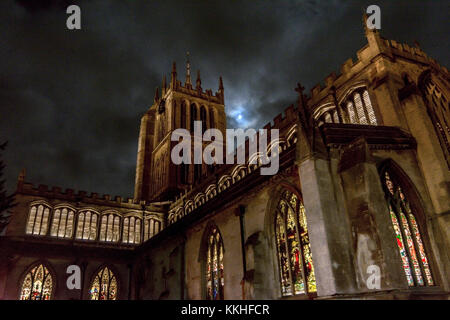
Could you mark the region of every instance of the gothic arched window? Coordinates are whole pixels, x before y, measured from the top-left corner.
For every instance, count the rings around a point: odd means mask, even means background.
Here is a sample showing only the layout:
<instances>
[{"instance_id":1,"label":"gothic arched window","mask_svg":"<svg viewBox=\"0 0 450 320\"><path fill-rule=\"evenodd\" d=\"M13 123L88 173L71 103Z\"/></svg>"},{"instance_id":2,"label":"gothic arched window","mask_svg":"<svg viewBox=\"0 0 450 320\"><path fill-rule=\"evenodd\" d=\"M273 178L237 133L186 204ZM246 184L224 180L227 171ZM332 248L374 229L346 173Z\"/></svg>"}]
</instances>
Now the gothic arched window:
<instances>
[{"instance_id":1,"label":"gothic arched window","mask_svg":"<svg viewBox=\"0 0 450 320\"><path fill-rule=\"evenodd\" d=\"M378 124L374 110L367 90L363 87L355 90L350 94L348 96L345 101L341 104L347 119L345 121L355 124L376 125Z\"/></svg>"},{"instance_id":2,"label":"gothic arched window","mask_svg":"<svg viewBox=\"0 0 450 320\"><path fill-rule=\"evenodd\" d=\"M42 204L37 205L33 205L30 209L30 211L27 223L26 232L27 234L38 235L46 235L48 227L50 212L50 208Z\"/></svg>"},{"instance_id":3,"label":"gothic arched window","mask_svg":"<svg viewBox=\"0 0 450 320\"><path fill-rule=\"evenodd\" d=\"M173 100L172 105L173 114L172 116L173 122L173 126L172 130L175 129L180 128L177 126L178 124L177 118L178 114L178 108L175 100L174 102Z\"/></svg>"},{"instance_id":4,"label":"gothic arched window","mask_svg":"<svg viewBox=\"0 0 450 320\"><path fill-rule=\"evenodd\" d=\"M200 164L194 164L194 182L199 182L197 181L201 180L202 176L202 165Z\"/></svg>"},{"instance_id":5,"label":"gothic arched window","mask_svg":"<svg viewBox=\"0 0 450 320\"><path fill-rule=\"evenodd\" d=\"M285 189L282 194L281 198L278 203L275 216L275 232L280 278L281 292L282 296L289 296L303 294L313 293L317 291L312 257L308 233L305 211L303 204L297 195Z\"/></svg>"},{"instance_id":6,"label":"gothic arched window","mask_svg":"<svg viewBox=\"0 0 450 320\"><path fill-rule=\"evenodd\" d=\"M181 103L180 120L180 128L182 128L186 129L186 104L184 101Z\"/></svg>"},{"instance_id":7,"label":"gothic arched window","mask_svg":"<svg viewBox=\"0 0 450 320\"><path fill-rule=\"evenodd\" d=\"M108 215L103 215L101 219L100 232L100 241L116 242L119 240L120 234L120 218L118 215L110 214L106 214Z\"/></svg>"},{"instance_id":8,"label":"gothic arched window","mask_svg":"<svg viewBox=\"0 0 450 320\"><path fill-rule=\"evenodd\" d=\"M191 104L190 113L190 131L193 132L194 132L194 123L197 119L197 108L195 104Z\"/></svg>"},{"instance_id":9,"label":"gothic arched window","mask_svg":"<svg viewBox=\"0 0 450 320\"><path fill-rule=\"evenodd\" d=\"M78 218L76 234L76 239L91 240L96 240L97 236L97 226L98 214L95 213L88 210L78 214Z\"/></svg>"},{"instance_id":10,"label":"gothic arched window","mask_svg":"<svg viewBox=\"0 0 450 320\"><path fill-rule=\"evenodd\" d=\"M55 237L66 238L70 238L72 237L74 221L74 211L69 208L58 208L54 211L50 235Z\"/></svg>"},{"instance_id":11,"label":"gothic arched window","mask_svg":"<svg viewBox=\"0 0 450 320\"><path fill-rule=\"evenodd\" d=\"M141 242L141 220L142 219L131 216L132 217L128 217L124 218L123 228L123 232L122 241L125 243L131 243L131 244L135 243L137 244Z\"/></svg>"},{"instance_id":12,"label":"gothic arched window","mask_svg":"<svg viewBox=\"0 0 450 320\"><path fill-rule=\"evenodd\" d=\"M217 128L215 127L215 123L214 108L213 107L210 107L210 128Z\"/></svg>"},{"instance_id":13,"label":"gothic arched window","mask_svg":"<svg viewBox=\"0 0 450 320\"><path fill-rule=\"evenodd\" d=\"M435 128L440 143L446 158L450 169L450 104L444 92L435 81L432 80L433 74L428 74L423 82L421 82L421 88L426 102L428 106L428 111Z\"/></svg>"},{"instance_id":14,"label":"gothic arched window","mask_svg":"<svg viewBox=\"0 0 450 320\"><path fill-rule=\"evenodd\" d=\"M117 295L118 287L116 278L114 274L108 267L105 267L99 271L95 277L93 281L91 286L90 293L91 300L117 300Z\"/></svg>"},{"instance_id":15,"label":"gothic arched window","mask_svg":"<svg viewBox=\"0 0 450 320\"><path fill-rule=\"evenodd\" d=\"M406 277L409 286L433 286L434 283L429 263L424 245L424 240L420 231L420 227L416 215L401 186L395 179L395 175L387 170L382 172L382 181L389 209L390 217L395 234L398 249L402 260L402 264Z\"/></svg>"},{"instance_id":16,"label":"gothic arched window","mask_svg":"<svg viewBox=\"0 0 450 320\"><path fill-rule=\"evenodd\" d=\"M186 184L188 183L189 173L189 165L184 163L181 163L180 166L180 180L181 184Z\"/></svg>"},{"instance_id":17,"label":"gothic arched window","mask_svg":"<svg viewBox=\"0 0 450 320\"><path fill-rule=\"evenodd\" d=\"M201 106L200 113L200 117L202 124L202 133L203 133L208 129L207 126L207 115L206 108L203 106Z\"/></svg>"},{"instance_id":18,"label":"gothic arched window","mask_svg":"<svg viewBox=\"0 0 450 320\"><path fill-rule=\"evenodd\" d=\"M224 250L222 238L218 229L216 226L211 226L208 233L205 241L207 241L206 248L205 261L206 299L209 300L224 300L224 271L223 262Z\"/></svg>"},{"instance_id":19,"label":"gothic arched window","mask_svg":"<svg viewBox=\"0 0 450 320\"><path fill-rule=\"evenodd\" d=\"M339 119L338 112L335 106L330 106L332 107L327 107L325 111L320 114L317 118L316 123L317 121L318 126L320 126L325 123L340 123Z\"/></svg>"},{"instance_id":20,"label":"gothic arched window","mask_svg":"<svg viewBox=\"0 0 450 320\"><path fill-rule=\"evenodd\" d=\"M31 269L25 276L21 289L20 300L50 300L52 292L53 284L52 277L49 271L43 264L39 264Z\"/></svg>"}]
</instances>

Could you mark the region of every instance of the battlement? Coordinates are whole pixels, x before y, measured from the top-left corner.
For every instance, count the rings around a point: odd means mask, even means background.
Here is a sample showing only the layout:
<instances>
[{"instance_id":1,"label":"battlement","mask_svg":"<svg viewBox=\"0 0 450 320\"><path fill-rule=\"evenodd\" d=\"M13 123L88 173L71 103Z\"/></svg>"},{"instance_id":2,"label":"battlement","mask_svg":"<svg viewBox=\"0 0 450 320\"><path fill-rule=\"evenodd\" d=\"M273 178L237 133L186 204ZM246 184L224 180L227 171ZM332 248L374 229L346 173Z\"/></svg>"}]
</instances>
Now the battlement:
<instances>
[{"instance_id":1,"label":"battlement","mask_svg":"<svg viewBox=\"0 0 450 320\"><path fill-rule=\"evenodd\" d=\"M104 194L101 198L97 192L91 192L89 195L87 191L80 190L76 192L74 189L68 188L63 191L62 187L54 186L50 188L46 185L40 184L37 187L31 183L19 181L17 192L19 194L23 194L47 198L57 199L75 202L82 202L91 203L97 205L116 206L133 208L138 209L152 205L152 203L145 201L138 201L131 198L124 198L120 196L112 196L108 194Z\"/></svg>"},{"instance_id":2,"label":"battlement","mask_svg":"<svg viewBox=\"0 0 450 320\"><path fill-rule=\"evenodd\" d=\"M177 84L173 91L186 94L192 96L205 100L220 104L223 104L224 102L222 94L219 92L215 92L217 93L213 94L213 91L210 89L203 90L202 88L197 88L193 87L190 85L183 85L181 81L177 81Z\"/></svg>"},{"instance_id":3,"label":"battlement","mask_svg":"<svg viewBox=\"0 0 450 320\"><path fill-rule=\"evenodd\" d=\"M372 33L368 39L368 44L357 51L357 60L351 58L347 59L340 67L341 74L332 73L325 78L324 86L320 82L311 88L309 98L308 104L311 108L319 101L329 94L329 90L333 85L336 89L343 84L373 61L373 58L378 55L382 55L393 60L395 56L409 60L413 60L432 67L441 71L449 77L449 72L447 68L442 66L434 59L430 57L417 45L413 48L407 44L401 44L394 40L383 39L378 33Z\"/></svg>"},{"instance_id":4,"label":"battlement","mask_svg":"<svg viewBox=\"0 0 450 320\"><path fill-rule=\"evenodd\" d=\"M272 129L278 129L282 131L284 129L288 127L294 123L298 120L298 108L293 105L288 106L283 112L277 115L273 118L273 123L272 125L272 121L263 126L263 129L269 130Z\"/></svg>"},{"instance_id":5,"label":"battlement","mask_svg":"<svg viewBox=\"0 0 450 320\"><path fill-rule=\"evenodd\" d=\"M391 50L393 54L414 60L417 60L426 64L429 64L435 68L440 70L444 73L448 75L450 73L446 67L442 66L434 59L430 57L418 46L412 47L405 43L399 43L394 40L382 39L385 46Z\"/></svg>"}]
</instances>

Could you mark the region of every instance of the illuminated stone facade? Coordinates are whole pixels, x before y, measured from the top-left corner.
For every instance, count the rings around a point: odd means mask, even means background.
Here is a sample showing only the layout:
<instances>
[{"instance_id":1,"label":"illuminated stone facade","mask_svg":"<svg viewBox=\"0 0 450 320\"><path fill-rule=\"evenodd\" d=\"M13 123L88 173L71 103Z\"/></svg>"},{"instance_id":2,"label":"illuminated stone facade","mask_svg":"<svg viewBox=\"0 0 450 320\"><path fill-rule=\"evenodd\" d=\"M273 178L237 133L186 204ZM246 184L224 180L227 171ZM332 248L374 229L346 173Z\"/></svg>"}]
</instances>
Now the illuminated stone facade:
<instances>
[{"instance_id":1,"label":"illuminated stone facade","mask_svg":"<svg viewBox=\"0 0 450 320\"><path fill-rule=\"evenodd\" d=\"M194 166L176 166L170 162L171 132L180 127L190 130L193 118L224 132L226 127L224 90L221 78L217 93L202 89L199 73L194 87L188 70L184 86L178 79L174 63L169 83L163 80L161 95L157 91L153 104L142 118L138 149L134 198L126 200L56 188L36 187L26 182L24 172L19 176L16 207L5 236L0 239L0 299L30 298L29 290L36 291L34 297L57 299L87 299L100 295L91 291L93 283L105 275L114 280L102 297L122 299L240 299L439 298L448 299L449 288L450 136L450 73L420 49L382 38L378 32L366 30L368 44L357 52L357 61L349 60L343 64L339 75L332 73L307 96L298 85L299 100L263 128L280 128L279 153L281 170L274 176L259 175L260 163L238 165ZM67 267L74 264L81 267L82 287L79 291L66 288ZM371 277L373 270L379 271L379 283ZM37 275L40 269L47 278Z\"/></svg>"}]
</instances>

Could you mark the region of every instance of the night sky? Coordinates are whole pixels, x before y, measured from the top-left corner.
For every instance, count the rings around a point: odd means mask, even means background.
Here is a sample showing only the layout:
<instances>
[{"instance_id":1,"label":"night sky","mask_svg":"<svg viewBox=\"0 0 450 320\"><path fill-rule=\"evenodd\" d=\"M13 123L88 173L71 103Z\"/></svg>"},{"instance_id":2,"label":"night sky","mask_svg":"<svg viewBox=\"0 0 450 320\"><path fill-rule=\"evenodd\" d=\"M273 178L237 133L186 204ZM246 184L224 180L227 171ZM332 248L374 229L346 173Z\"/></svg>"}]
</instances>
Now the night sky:
<instances>
[{"instance_id":1,"label":"night sky","mask_svg":"<svg viewBox=\"0 0 450 320\"><path fill-rule=\"evenodd\" d=\"M350 57L356 60L356 51L366 44L362 24L362 13L369 4L378 4L382 9L381 33L385 37L412 44L417 40L425 52L449 68L450 1L396 0L390 1L308 0L287 1L158 1L1 1L0 6L0 141L9 140L5 154L7 186L13 192L20 168L26 168L28 182L114 195L133 196L137 142L140 118L152 103L156 86L160 87L163 73L169 80L172 61L177 61L178 78L185 82L185 54L189 51L194 84L197 70L201 70L202 88L217 91L219 75L223 76L228 127L261 127L296 100L294 88L299 81L309 90L333 71L339 72L341 64ZM74 31L66 29L66 7L71 4L80 4L82 29Z\"/></svg>"}]
</instances>

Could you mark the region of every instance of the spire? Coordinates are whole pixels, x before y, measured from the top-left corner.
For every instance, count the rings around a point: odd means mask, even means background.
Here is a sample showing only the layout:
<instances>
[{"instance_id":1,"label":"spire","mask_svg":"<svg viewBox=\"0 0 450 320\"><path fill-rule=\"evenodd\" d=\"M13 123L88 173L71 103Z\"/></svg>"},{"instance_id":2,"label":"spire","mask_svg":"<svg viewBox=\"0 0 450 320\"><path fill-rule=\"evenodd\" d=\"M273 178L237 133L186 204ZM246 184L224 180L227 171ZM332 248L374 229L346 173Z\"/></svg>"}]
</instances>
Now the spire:
<instances>
[{"instance_id":1,"label":"spire","mask_svg":"<svg viewBox=\"0 0 450 320\"><path fill-rule=\"evenodd\" d=\"M157 86L155 93L154 102L157 102L159 99L159 89Z\"/></svg>"},{"instance_id":2,"label":"spire","mask_svg":"<svg viewBox=\"0 0 450 320\"><path fill-rule=\"evenodd\" d=\"M171 85L170 83L171 88L175 88L176 87L177 75L176 68L176 64L177 63L173 62L171 76Z\"/></svg>"},{"instance_id":3,"label":"spire","mask_svg":"<svg viewBox=\"0 0 450 320\"><path fill-rule=\"evenodd\" d=\"M414 44L416 48L421 49L420 43L416 40L414 40Z\"/></svg>"},{"instance_id":4,"label":"spire","mask_svg":"<svg viewBox=\"0 0 450 320\"><path fill-rule=\"evenodd\" d=\"M19 182L24 182L25 180L26 173L26 169L24 168L23 167L19 174L18 179Z\"/></svg>"},{"instance_id":5,"label":"spire","mask_svg":"<svg viewBox=\"0 0 450 320\"><path fill-rule=\"evenodd\" d=\"M368 16L366 12L364 12L362 18L363 27L366 35L367 36L369 32L370 32L372 31L368 28L367 23Z\"/></svg>"},{"instance_id":6,"label":"spire","mask_svg":"<svg viewBox=\"0 0 450 320\"><path fill-rule=\"evenodd\" d=\"M224 102L224 90L222 76L220 76L219 79L219 89L217 93L216 92L216 96L218 96L221 100L223 104Z\"/></svg>"},{"instance_id":7,"label":"spire","mask_svg":"<svg viewBox=\"0 0 450 320\"><path fill-rule=\"evenodd\" d=\"M174 60L172 67L172 74L174 74L175 73L176 75L176 63Z\"/></svg>"},{"instance_id":8,"label":"spire","mask_svg":"<svg viewBox=\"0 0 450 320\"><path fill-rule=\"evenodd\" d=\"M196 88L197 90L201 90L202 89L201 86L200 69L199 71L198 69L197 73Z\"/></svg>"},{"instance_id":9,"label":"spire","mask_svg":"<svg viewBox=\"0 0 450 320\"><path fill-rule=\"evenodd\" d=\"M162 87L162 91L164 95L167 89L166 78L166 77L164 74L163 78Z\"/></svg>"},{"instance_id":10,"label":"spire","mask_svg":"<svg viewBox=\"0 0 450 320\"><path fill-rule=\"evenodd\" d=\"M383 44L380 35L379 31L375 28L371 29L367 26L368 15L364 12L362 17L364 30L368 43L371 48L374 55L378 54L379 53L383 50Z\"/></svg>"},{"instance_id":11,"label":"spire","mask_svg":"<svg viewBox=\"0 0 450 320\"><path fill-rule=\"evenodd\" d=\"M219 91L222 91L223 93L224 90L222 76L220 76L219 81Z\"/></svg>"},{"instance_id":12,"label":"spire","mask_svg":"<svg viewBox=\"0 0 450 320\"><path fill-rule=\"evenodd\" d=\"M17 188L20 189L23 185L25 181L26 171L26 170L24 167L20 172L18 177L18 181Z\"/></svg>"},{"instance_id":13,"label":"spire","mask_svg":"<svg viewBox=\"0 0 450 320\"><path fill-rule=\"evenodd\" d=\"M305 97L304 93L303 93L305 88L299 83L297 83L297 87L295 89L296 93L297 91L299 96L298 101L298 107L300 119L300 122L304 128L309 128L310 126L310 118L309 111L306 104Z\"/></svg>"},{"instance_id":14,"label":"spire","mask_svg":"<svg viewBox=\"0 0 450 320\"><path fill-rule=\"evenodd\" d=\"M187 52L187 56L186 69L186 86L191 85L190 68L189 56L189 52Z\"/></svg>"}]
</instances>

